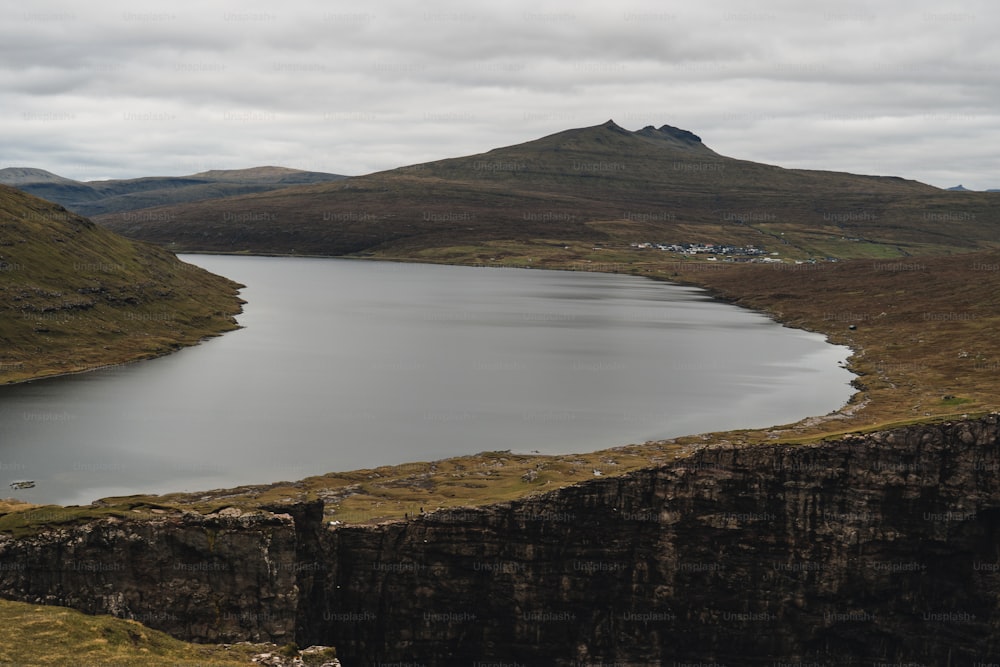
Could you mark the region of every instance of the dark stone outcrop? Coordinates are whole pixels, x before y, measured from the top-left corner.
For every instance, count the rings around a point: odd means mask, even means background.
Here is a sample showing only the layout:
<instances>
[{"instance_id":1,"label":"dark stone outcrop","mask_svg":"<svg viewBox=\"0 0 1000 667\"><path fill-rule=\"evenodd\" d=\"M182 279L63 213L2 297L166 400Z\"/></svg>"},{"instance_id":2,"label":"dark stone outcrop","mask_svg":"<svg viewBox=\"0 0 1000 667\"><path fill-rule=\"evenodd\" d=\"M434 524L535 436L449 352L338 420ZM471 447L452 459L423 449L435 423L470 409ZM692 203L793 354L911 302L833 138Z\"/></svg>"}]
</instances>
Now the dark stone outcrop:
<instances>
[{"instance_id":1,"label":"dark stone outcrop","mask_svg":"<svg viewBox=\"0 0 1000 667\"><path fill-rule=\"evenodd\" d=\"M100 613L130 618L177 636L205 642L259 641L288 642L294 638L299 598L296 585L298 556L296 522L290 514L231 512L207 516L191 513L159 520L130 520L112 518L20 539L0 537L0 590L4 597L33 603L69 606L88 613Z\"/></svg>"},{"instance_id":2,"label":"dark stone outcrop","mask_svg":"<svg viewBox=\"0 0 1000 667\"><path fill-rule=\"evenodd\" d=\"M400 660L418 655L429 664L469 664L484 657L528 664L668 664L691 661L735 665L772 665L778 660L837 665L915 661L929 665L986 663L1000 654L997 605L1000 598L1000 454L996 417L985 420L908 428L808 446L710 447L677 464L570 487L538 499L480 510L437 512L413 522L369 528L343 528L326 536L328 557L335 574L324 611L332 620L324 640L336 644L344 660Z\"/></svg>"},{"instance_id":3,"label":"dark stone outcrop","mask_svg":"<svg viewBox=\"0 0 1000 667\"><path fill-rule=\"evenodd\" d=\"M995 415L979 419L909 427L801 446L710 446L679 462L618 477L597 479L531 499L483 508L436 511L413 520L372 526L322 527L318 505L270 508L275 513L243 518L186 518L177 524L109 521L35 537L0 541L1 562L27 564L0 570L0 590L8 597L149 618L149 624L200 642L249 638L335 646L345 665L409 662L450 665L498 662L527 665L662 664L776 665L985 664L1000 660L1000 425ZM218 572L196 567L177 575L177 563L218 563ZM99 564L120 569L104 573Z\"/></svg>"},{"instance_id":4,"label":"dark stone outcrop","mask_svg":"<svg viewBox=\"0 0 1000 667\"><path fill-rule=\"evenodd\" d=\"M648 138L678 140L683 143L693 145L702 145L702 139L697 135L690 131L668 125L663 125L658 129L651 125L643 128L635 133Z\"/></svg>"}]
</instances>

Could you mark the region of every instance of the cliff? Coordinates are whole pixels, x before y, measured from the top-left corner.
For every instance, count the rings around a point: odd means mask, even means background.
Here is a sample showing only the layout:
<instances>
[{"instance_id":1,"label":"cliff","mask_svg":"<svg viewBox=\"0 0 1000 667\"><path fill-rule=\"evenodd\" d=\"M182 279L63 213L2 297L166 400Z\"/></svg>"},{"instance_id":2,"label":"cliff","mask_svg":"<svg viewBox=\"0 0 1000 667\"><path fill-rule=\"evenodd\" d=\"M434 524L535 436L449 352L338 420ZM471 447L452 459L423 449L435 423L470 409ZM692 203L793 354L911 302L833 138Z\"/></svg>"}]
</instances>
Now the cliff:
<instances>
[{"instance_id":1,"label":"cliff","mask_svg":"<svg viewBox=\"0 0 1000 667\"><path fill-rule=\"evenodd\" d=\"M1000 419L995 414L979 419L913 426L808 445L739 447L711 445L674 464L617 477L597 479L532 499L482 508L433 512L409 521L369 526L321 526L319 504L280 508L241 517L187 515L169 520L106 520L57 532L0 541L0 590L7 597L133 616L157 628L204 642L250 638L336 646L344 664L359 665L404 661L448 665L500 660L508 664L665 664L774 665L777 661L837 665L912 662L929 665L989 663L1000 655Z\"/></svg>"},{"instance_id":2,"label":"cliff","mask_svg":"<svg viewBox=\"0 0 1000 667\"><path fill-rule=\"evenodd\" d=\"M90 613L102 613L132 619L175 636L205 642L266 641L281 643L293 640L298 609L297 580L297 525L306 525L309 506L289 509L300 510L298 524L291 514L265 512L243 513L235 510L204 516L193 513L154 519L111 518L24 538L0 538L0 589L7 598L39 604L59 604Z\"/></svg>"}]
</instances>

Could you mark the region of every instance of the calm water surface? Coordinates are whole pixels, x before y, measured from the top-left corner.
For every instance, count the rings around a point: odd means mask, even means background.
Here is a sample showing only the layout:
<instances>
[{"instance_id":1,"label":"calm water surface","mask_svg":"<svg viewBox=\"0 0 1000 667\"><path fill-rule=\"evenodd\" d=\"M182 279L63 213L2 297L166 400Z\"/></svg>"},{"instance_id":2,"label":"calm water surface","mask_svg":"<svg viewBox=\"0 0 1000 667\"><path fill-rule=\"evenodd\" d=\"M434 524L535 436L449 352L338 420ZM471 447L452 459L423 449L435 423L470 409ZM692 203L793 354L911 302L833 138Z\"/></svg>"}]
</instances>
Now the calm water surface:
<instances>
[{"instance_id":1,"label":"calm water surface","mask_svg":"<svg viewBox=\"0 0 1000 667\"><path fill-rule=\"evenodd\" d=\"M813 334L781 327L764 316L710 300L703 291L628 276L545 271L527 271L338 260L193 255L184 259L246 284L242 329L162 358L118 368L0 388L0 497L11 480L32 479L38 486L16 493L29 502L84 503L109 495L196 490L301 478L313 474L502 449L564 454L712 430L771 426L838 409L850 397L852 375L838 365L850 353Z\"/></svg>"}]
</instances>

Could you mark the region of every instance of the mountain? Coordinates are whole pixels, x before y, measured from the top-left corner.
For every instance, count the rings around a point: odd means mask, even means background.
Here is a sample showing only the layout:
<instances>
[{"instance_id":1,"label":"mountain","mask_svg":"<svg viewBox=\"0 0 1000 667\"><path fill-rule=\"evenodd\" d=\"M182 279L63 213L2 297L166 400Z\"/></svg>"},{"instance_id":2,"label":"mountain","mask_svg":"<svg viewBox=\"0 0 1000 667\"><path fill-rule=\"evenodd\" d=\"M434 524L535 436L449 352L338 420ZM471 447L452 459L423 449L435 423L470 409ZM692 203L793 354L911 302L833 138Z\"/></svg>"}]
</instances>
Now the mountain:
<instances>
[{"instance_id":1,"label":"mountain","mask_svg":"<svg viewBox=\"0 0 1000 667\"><path fill-rule=\"evenodd\" d=\"M269 166L238 170L215 170L182 177L151 177L131 179L81 182L59 176L41 169L27 168L12 168L0 169L0 184L10 185L34 195L60 204L80 214L89 216L135 210L159 205L176 204L264 191L296 185L335 181L346 177L340 175Z\"/></svg>"},{"instance_id":2,"label":"mountain","mask_svg":"<svg viewBox=\"0 0 1000 667\"><path fill-rule=\"evenodd\" d=\"M629 131L610 121L596 126L564 131L536 140L475 155L424 163L339 181L143 211L141 215L97 217L98 221L125 235L185 250L332 255L358 254L447 259L490 259L492 246L529 243L533 248L567 246L577 255L597 244L627 248L633 241L753 244L793 257L886 257L974 248L1000 242L1000 213L991 194L971 193L959 200L938 188L903 178L784 168L731 158L713 151L694 133L666 125Z\"/></svg>"},{"instance_id":3,"label":"mountain","mask_svg":"<svg viewBox=\"0 0 1000 667\"><path fill-rule=\"evenodd\" d=\"M24 185L41 185L46 184L69 185L81 185L78 181L62 177L42 169L32 168L6 168L0 170L0 183L16 187Z\"/></svg>"},{"instance_id":4,"label":"mountain","mask_svg":"<svg viewBox=\"0 0 1000 667\"><path fill-rule=\"evenodd\" d=\"M959 185L948 188L946 189L949 191L953 191L970 192L972 191L964 187L964 185L960 184Z\"/></svg>"},{"instance_id":5,"label":"mountain","mask_svg":"<svg viewBox=\"0 0 1000 667\"><path fill-rule=\"evenodd\" d=\"M65 205L70 204L80 204L93 201L99 197L96 191L85 183L62 177L42 169L28 168L8 168L0 170L0 184L11 186L44 199Z\"/></svg>"},{"instance_id":6,"label":"mountain","mask_svg":"<svg viewBox=\"0 0 1000 667\"><path fill-rule=\"evenodd\" d=\"M233 316L241 310L236 283L185 263L161 248L125 239L68 210L15 189L0 185L0 383L89 369L157 355L237 327Z\"/></svg>"}]
</instances>

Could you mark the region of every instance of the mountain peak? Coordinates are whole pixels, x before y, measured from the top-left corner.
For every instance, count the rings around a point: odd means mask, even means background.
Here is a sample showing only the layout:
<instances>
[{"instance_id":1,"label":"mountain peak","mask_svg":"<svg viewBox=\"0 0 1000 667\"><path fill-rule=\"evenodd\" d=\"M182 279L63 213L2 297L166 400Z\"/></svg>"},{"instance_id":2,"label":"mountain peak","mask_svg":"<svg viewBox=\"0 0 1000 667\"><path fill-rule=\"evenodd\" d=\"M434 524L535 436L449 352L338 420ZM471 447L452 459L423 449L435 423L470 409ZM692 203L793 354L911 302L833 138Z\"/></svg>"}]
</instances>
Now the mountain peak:
<instances>
[{"instance_id":1,"label":"mountain peak","mask_svg":"<svg viewBox=\"0 0 1000 667\"><path fill-rule=\"evenodd\" d=\"M669 142L676 147L700 150L707 150L699 136L690 131L665 124L658 128L652 125L647 126L634 132L625 129L618 125L612 118L593 129L608 130L622 135L643 137L644 138Z\"/></svg>"},{"instance_id":2,"label":"mountain peak","mask_svg":"<svg viewBox=\"0 0 1000 667\"><path fill-rule=\"evenodd\" d=\"M230 179L243 180L259 178L278 177L306 173L302 170L271 165L257 167L238 169L219 169L200 172L192 175L193 178L205 178L217 180L225 180Z\"/></svg>"},{"instance_id":3,"label":"mountain peak","mask_svg":"<svg viewBox=\"0 0 1000 667\"><path fill-rule=\"evenodd\" d=\"M47 183L78 183L71 179L65 178L43 169L26 167L11 167L0 169L0 183L16 187L20 185L28 184Z\"/></svg>"},{"instance_id":4,"label":"mountain peak","mask_svg":"<svg viewBox=\"0 0 1000 667\"><path fill-rule=\"evenodd\" d=\"M629 135L633 134L630 131L623 128L616 123L615 123L613 119L609 119L609 120L597 127L608 130L609 130L619 134L625 135Z\"/></svg>"},{"instance_id":5,"label":"mountain peak","mask_svg":"<svg viewBox=\"0 0 1000 667\"><path fill-rule=\"evenodd\" d=\"M664 124L658 129L651 125L644 127L636 133L649 138L662 139L671 139L678 140L691 145L698 144L702 144L701 138L697 135L690 131Z\"/></svg>"},{"instance_id":6,"label":"mountain peak","mask_svg":"<svg viewBox=\"0 0 1000 667\"><path fill-rule=\"evenodd\" d=\"M701 143L702 141L700 137L692 132L665 124L658 130L662 133L668 134L676 138L695 143Z\"/></svg>"}]
</instances>

